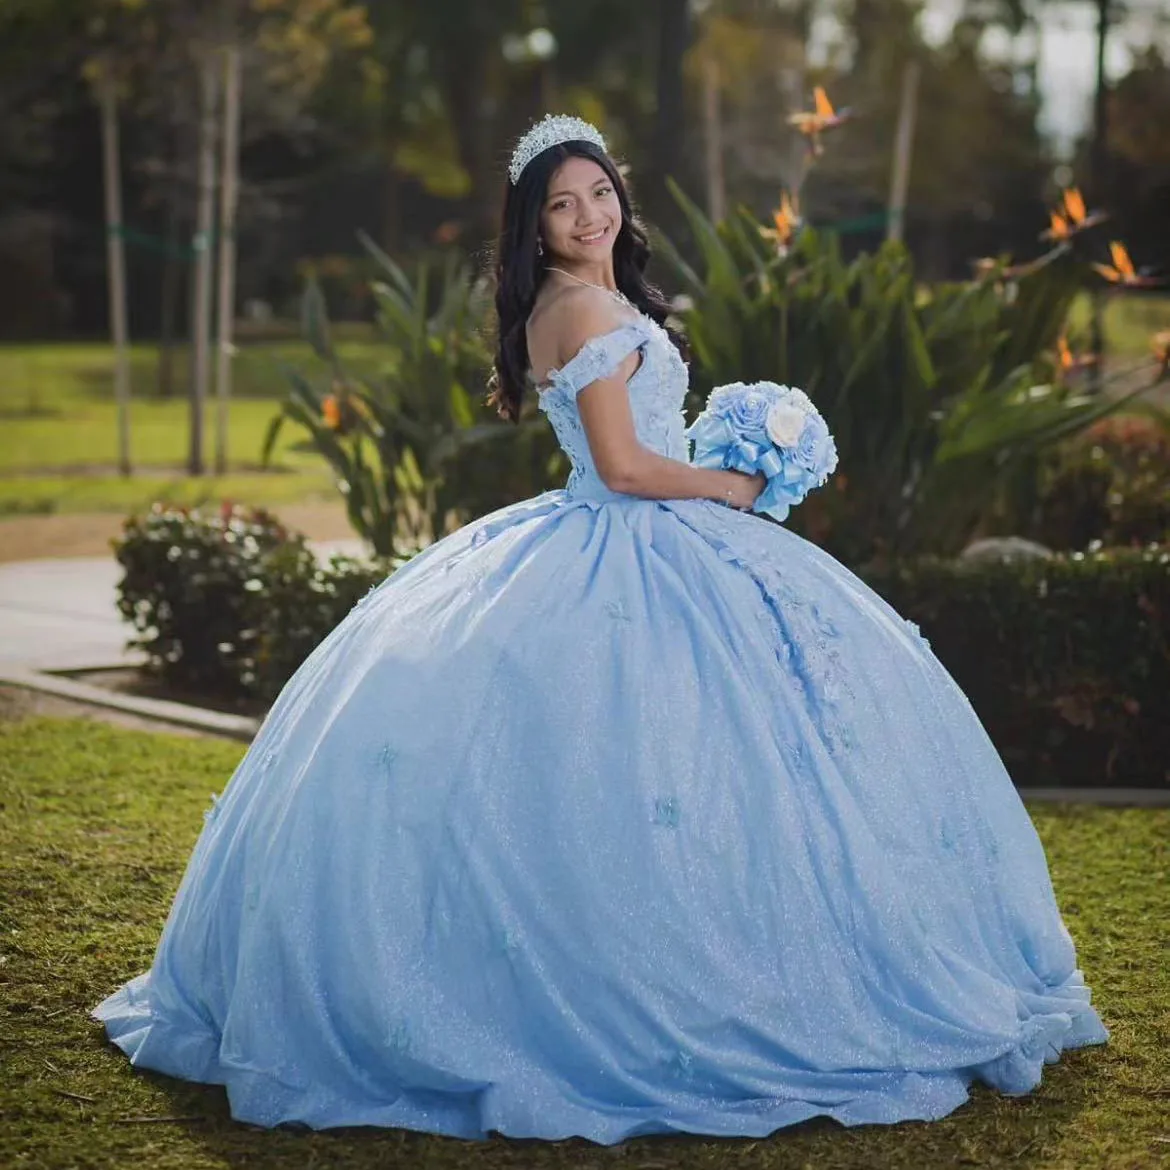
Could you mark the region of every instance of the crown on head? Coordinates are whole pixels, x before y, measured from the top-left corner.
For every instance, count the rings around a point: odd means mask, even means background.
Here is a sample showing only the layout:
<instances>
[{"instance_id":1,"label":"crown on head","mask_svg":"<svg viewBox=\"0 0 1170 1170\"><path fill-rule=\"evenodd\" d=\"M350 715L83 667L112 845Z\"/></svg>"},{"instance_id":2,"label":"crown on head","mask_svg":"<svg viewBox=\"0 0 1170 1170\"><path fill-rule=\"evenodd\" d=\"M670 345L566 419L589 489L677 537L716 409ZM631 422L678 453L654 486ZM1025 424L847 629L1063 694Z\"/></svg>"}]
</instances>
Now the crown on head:
<instances>
[{"instance_id":1,"label":"crown on head","mask_svg":"<svg viewBox=\"0 0 1170 1170\"><path fill-rule=\"evenodd\" d=\"M606 145L601 133L591 124L577 117L549 114L529 129L518 142L509 165L509 172L512 185L516 184L525 167L538 155L550 147L568 141L584 140L594 144L605 152Z\"/></svg>"}]
</instances>

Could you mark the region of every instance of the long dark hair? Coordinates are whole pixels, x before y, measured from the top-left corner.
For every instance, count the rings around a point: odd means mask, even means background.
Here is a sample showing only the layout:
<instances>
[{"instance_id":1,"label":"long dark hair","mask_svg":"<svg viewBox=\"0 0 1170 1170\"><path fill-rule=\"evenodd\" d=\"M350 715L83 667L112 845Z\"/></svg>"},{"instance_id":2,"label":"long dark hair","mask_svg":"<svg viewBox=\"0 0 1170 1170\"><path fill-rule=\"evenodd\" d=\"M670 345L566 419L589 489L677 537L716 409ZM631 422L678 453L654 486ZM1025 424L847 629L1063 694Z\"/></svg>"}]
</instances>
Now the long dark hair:
<instances>
[{"instance_id":1,"label":"long dark hair","mask_svg":"<svg viewBox=\"0 0 1170 1170\"><path fill-rule=\"evenodd\" d=\"M637 217L625 185L613 161L593 143L576 139L548 148L528 163L515 186L508 182L495 258L495 299L498 321L497 347L488 401L502 417L518 422L530 365L525 326L546 275L546 258L538 254L539 221L550 178L566 159L575 156L593 160L605 171L617 195L623 221L613 247L614 276L619 290L640 310L664 327L671 305L643 274L651 254L646 232ZM673 330L668 330L680 351L685 353L682 340Z\"/></svg>"}]
</instances>

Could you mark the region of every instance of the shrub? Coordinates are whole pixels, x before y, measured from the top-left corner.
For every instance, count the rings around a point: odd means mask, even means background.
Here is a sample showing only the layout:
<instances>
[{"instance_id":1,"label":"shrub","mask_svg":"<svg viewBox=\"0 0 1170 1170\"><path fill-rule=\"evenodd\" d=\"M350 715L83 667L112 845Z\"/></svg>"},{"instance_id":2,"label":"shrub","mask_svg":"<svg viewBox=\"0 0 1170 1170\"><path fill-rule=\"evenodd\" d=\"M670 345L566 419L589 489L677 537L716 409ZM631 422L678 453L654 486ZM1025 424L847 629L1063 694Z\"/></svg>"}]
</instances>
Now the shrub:
<instances>
[{"instance_id":1,"label":"shrub","mask_svg":"<svg viewBox=\"0 0 1170 1170\"><path fill-rule=\"evenodd\" d=\"M1170 541L1170 428L1158 418L1128 415L1101 419L1081 435L1063 445L1040 471L1037 496L1030 518L1016 527L1053 548L1085 550L1095 540L1107 546L1140 545Z\"/></svg>"},{"instance_id":2,"label":"shrub","mask_svg":"<svg viewBox=\"0 0 1170 1170\"><path fill-rule=\"evenodd\" d=\"M1018 785L1165 785L1170 779L1170 547L1073 553L1039 561L976 564L928 559L866 576L903 615L917 622L976 710Z\"/></svg>"},{"instance_id":3,"label":"shrub","mask_svg":"<svg viewBox=\"0 0 1170 1170\"><path fill-rule=\"evenodd\" d=\"M217 510L191 509L155 504L146 515L128 518L121 538L115 542L116 555L125 572L118 586L118 608L137 631L129 644L146 652L148 668L172 685L218 698L272 698L323 637L337 625L361 595L391 572L395 561L362 562L337 555L321 566L302 535L290 532L267 511L225 504Z\"/></svg>"},{"instance_id":4,"label":"shrub","mask_svg":"<svg viewBox=\"0 0 1170 1170\"><path fill-rule=\"evenodd\" d=\"M291 533L266 510L227 504L217 509L185 508L156 503L145 515L129 517L113 547L124 574L118 586L118 609L137 632L129 644L146 652L149 668L171 683L223 695L251 693L254 682L265 562L270 553L282 547L304 548L304 537Z\"/></svg>"}]
</instances>

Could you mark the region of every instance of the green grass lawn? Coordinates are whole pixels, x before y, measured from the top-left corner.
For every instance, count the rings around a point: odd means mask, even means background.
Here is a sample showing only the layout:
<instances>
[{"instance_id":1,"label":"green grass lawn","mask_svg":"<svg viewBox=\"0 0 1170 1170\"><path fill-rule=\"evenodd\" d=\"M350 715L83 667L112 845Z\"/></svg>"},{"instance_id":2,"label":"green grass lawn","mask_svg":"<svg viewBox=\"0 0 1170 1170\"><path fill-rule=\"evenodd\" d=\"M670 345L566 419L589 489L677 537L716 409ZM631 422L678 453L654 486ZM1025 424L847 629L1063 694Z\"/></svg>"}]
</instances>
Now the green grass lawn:
<instances>
[{"instance_id":1,"label":"green grass lawn","mask_svg":"<svg viewBox=\"0 0 1170 1170\"><path fill-rule=\"evenodd\" d=\"M286 427L277 446L271 471L259 468L264 433L286 388L281 362L321 376L325 370L304 341L284 340L242 345L234 362L228 438L229 475L225 483L185 475L190 413L186 397L187 354L180 352L175 360L176 386L174 397L160 398L157 389L157 352L153 344L132 347L131 459L137 473L129 481L113 474L118 459L112 348L97 342L0 346L0 514L117 510L138 507L162 497L189 503L228 497L258 504L273 504L334 494L321 458L305 447L297 427ZM386 357L385 347L360 335L337 344L347 369L356 374L376 374ZM205 462L210 468L214 459L215 404L210 400L205 411Z\"/></svg>"},{"instance_id":2,"label":"green grass lawn","mask_svg":"<svg viewBox=\"0 0 1170 1170\"><path fill-rule=\"evenodd\" d=\"M1158 332L1170 329L1170 295L1148 295L1112 296L1106 302L1104 317L1104 329L1108 356L1113 361L1124 365L1151 358L1151 339ZM1074 302L1069 321L1070 335L1087 343L1091 314L1091 297L1083 294Z\"/></svg>"},{"instance_id":3,"label":"green grass lawn","mask_svg":"<svg viewBox=\"0 0 1170 1170\"><path fill-rule=\"evenodd\" d=\"M319 456L305 448L297 427L285 427L270 472L257 468L264 432L286 387L282 362L322 377L324 370L305 341L293 337L242 342L233 363L233 399L230 412L229 475L224 481L185 475L189 424L186 398L187 354L181 350L175 358L175 396L161 399L157 387L157 348L150 343L132 346L131 456L137 472L129 481L112 474L118 460L112 347L101 343L0 344L0 515L133 510L162 498L190 504L226 498L270 506L316 498L333 498L336 492ZM1105 314L1111 363L1127 365L1149 356L1149 341L1156 331L1170 328L1170 297L1111 297ZM338 326L336 346L348 370L357 375L376 376L391 355L365 325ZM1077 337L1088 327L1089 301L1085 296L1075 303L1070 324ZM214 456L214 404L209 402L205 417L205 460L210 467Z\"/></svg>"},{"instance_id":4,"label":"green grass lawn","mask_svg":"<svg viewBox=\"0 0 1170 1170\"><path fill-rule=\"evenodd\" d=\"M608 1149L577 1139L556 1143L492 1141L477 1144L403 1131L355 1130L317 1133L257 1130L231 1121L221 1088L192 1085L134 1071L86 1013L97 1001L150 963L154 944L212 793L220 791L243 750L238 745L132 732L83 721L32 719L0 724L0 1011L7 1051L0 1086L0 1164L9 1167L147 1167L158 1170L216 1167L612 1167L765 1170L812 1167L818 1170L925 1170L962 1165L1030 1170L1144 1170L1170 1162L1170 979L1164 954L1170 811L1036 807L1032 811L1049 855L1058 897L1112 1040L1108 1046L1067 1054L1031 1096L1011 1099L977 1087L970 1102L944 1121L851 1129L818 1120L763 1140L649 1137Z\"/></svg>"}]
</instances>

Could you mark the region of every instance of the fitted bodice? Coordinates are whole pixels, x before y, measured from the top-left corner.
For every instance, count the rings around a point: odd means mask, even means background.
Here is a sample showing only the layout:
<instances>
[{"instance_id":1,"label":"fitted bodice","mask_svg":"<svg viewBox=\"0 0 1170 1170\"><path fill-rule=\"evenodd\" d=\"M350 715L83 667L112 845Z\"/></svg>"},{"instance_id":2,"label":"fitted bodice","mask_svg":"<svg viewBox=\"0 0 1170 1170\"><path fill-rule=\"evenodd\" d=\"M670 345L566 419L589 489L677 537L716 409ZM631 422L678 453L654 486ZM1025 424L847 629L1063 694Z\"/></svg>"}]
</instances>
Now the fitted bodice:
<instances>
[{"instance_id":1,"label":"fitted bodice","mask_svg":"<svg viewBox=\"0 0 1170 1170\"><path fill-rule=\"evenodd\" d=\"M613 372L634 349L641 350L641 363L628 382L629 400L638 439L646 447L661 455L684 462L689 461L689 444L684 435L683 403L687 387L687 368L666 331L648 316L641 315L607 333L591 338L564 366L550 371L546 377L548 388L539 393L539 406L545 413L573 467L564 489L574 496L605 499L620 495L605 486L594 464L578 410L577 395L588 384Z\"/></svg>"}]
</instances>

